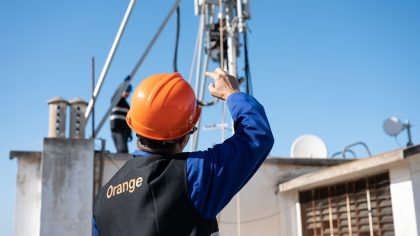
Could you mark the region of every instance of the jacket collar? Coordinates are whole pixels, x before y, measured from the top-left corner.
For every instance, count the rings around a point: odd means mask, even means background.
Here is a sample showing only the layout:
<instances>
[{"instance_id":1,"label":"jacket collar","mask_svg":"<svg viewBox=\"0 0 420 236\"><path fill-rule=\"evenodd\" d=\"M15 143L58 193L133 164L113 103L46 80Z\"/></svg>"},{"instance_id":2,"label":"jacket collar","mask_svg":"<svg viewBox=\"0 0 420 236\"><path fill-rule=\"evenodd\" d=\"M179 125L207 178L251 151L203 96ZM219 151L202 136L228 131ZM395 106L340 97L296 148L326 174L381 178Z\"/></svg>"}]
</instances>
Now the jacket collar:
<instances>
[{"instance_id":1,"label":"jacket collar","mask_svg":"<svg viewBox=\"0 0 420 236\"><path fill-rule=\"evenodd\" d=\"M157 154L147 152L140 150L135 150L135 151L131 153L133 157L133 158L141 156L146 157L152 156Z\"/></svg>"}]
</instances>

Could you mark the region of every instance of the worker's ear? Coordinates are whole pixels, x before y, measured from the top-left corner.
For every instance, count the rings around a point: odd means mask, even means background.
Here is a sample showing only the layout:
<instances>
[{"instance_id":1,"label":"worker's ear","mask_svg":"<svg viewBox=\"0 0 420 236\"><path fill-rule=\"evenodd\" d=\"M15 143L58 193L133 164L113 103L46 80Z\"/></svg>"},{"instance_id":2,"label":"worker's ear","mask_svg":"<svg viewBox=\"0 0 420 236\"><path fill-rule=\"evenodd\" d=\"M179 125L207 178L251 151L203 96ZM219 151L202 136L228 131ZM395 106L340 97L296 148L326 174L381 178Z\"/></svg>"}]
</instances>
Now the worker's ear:
<instances>
[{"instance_id":1,"label":"worker's ear","mask_svg":"<svg viewBox=\"0 0 420 236\"><path fill-rule=\"evenodd\" d=\"M188 134L180 138L178 143L179 147L181 150L182 151L187 144L189 140L189 136L191 135Z\"/></svg>"}]
</instances>

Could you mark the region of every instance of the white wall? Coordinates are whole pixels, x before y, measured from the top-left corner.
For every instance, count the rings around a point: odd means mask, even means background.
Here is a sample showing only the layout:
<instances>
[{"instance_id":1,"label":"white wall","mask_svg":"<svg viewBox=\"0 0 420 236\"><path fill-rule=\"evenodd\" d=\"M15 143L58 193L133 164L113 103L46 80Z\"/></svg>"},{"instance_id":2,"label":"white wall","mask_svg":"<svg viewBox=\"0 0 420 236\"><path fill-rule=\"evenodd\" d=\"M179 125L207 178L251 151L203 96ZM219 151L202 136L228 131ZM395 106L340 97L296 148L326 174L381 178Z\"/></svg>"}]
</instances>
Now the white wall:
<instances>
[{"instance_id":1,"label":"white wall","mask_svg":"<svg viewBox=\"0 0 420 236\"><path fill-rule=\"evenodd\" d=\"M417 232L420 233L420 156L416 156L416 157L409 158L410 172L411 177L414 196L415 208L416 219L417 225Z\"/></svg>"},{"instance_id":2,"label":"white wall","mask_svg":"<svg viewBox=\"0 0 420 236\"><path fill-rule=\"evenodd\" d=\"M61 228L60 224L67 224L72 220L73 227L72 231L87 227L81 227L81 225L89 227L83 231L90 235L91 214L90 209L92 208L91 191L91 170L93 170L92 156L93 150L90 150L90 144L85 145L85 141L71 141L63 139L58 142L50 140L44 147L44 152L23 153L16 157L18 166L16 188L15 227L14 236L39 236L41 229L41 204L42 176L45 178L44 183L44 192L43 227L44 227L42 235L49 235L53 234L50 230ZM128 159L129 155L116 158L114 153L104 158L103 183L106 183L115 173L119 168L123 166ZM48 159L42 163L46 172L42 175L41 168L41 157ZM77 214L78 221L77 226L73 217ZM73 235L84 235L78 231ZM73 219L67 219L67 215L71 215ZM51 206L58 203L59 206ZM60 233L60 235L66 235L66 233ZM51 227L47 231L46 227Z\"/></svg>"},{"instance_id":3,"label":"white wall","mask_svg":"<svg viewBox=\"0 0 420 236\"><path fill-rule=\"evenodd\" d=\"M41 200L41 180L40 159L40 155L38 156L21 156L17 158L17 162L18 168L17 172L16 195L15 220L15 236L39 236L40 224Z\"/></svg>"},{"instance_id":4,"label":"white wall","mask_svg":"<svg viewBox=\"0 0 420 236\"><path fill-rule=\"evenodd\" d=\"M93 179L93 171L94 153L92 140L76 139L44 139L43 154L41 163L42 169L42 182L41 213L40 235L57 235L64 236L79 235L91 235L92 229Z\"/></svg>"},{"instance_id":5,"label":"white wall","mask_svg":"<svg viewBox=\"0 0 420 236\"><path fill-rule=\"evenodd\" d=\"M280 219L279 214L279 199L277 196L277 178L279 174L279 168L274 165L267 165L263 164L256 174L244 188L240 192L240 236L253 235L263 235L267 236L274 235L279 235L279 225L278 223ZM236 196L220 214L219 221L219 226L221 235L238 235L237 212L237 198Z\"/></svg>"},{"instance_id":6,"label":"white wall","mask_svg":"<svg viewBox=\"0 0 420 236\"><path fill-rule=\"evenodd\" d=\"M264 163L247 185L240 191L240 236L253 236L257 235L272 236L295 236L300 234L300 223L297 191L291 191L284 193L278 192L278 185L281 180L287 179L294 175L299 175L299 173L306 173L321 168L308 166L307 167L270 163ZM219 227L221 235L238 235L237 212L237 197L235 197L223 210L220 214L219 219Z\"/></svg>"},{"instance_id":7,"label":"white wall","mask_svg":"<svg viewBox=\"0 0 420 236\"><path fill-rule=\"evenodd\" d=\"M413 185L414 183L411 178L410 168L408 160L404 160L395 165L390 168L390 186L392 206L395 236L418 236L418 229L416 217L416 204L415 202ZM416 186L416 191L418 191L418 187ZM418 183L418 180L414 181Z\"/></svg>"}]
</instances>

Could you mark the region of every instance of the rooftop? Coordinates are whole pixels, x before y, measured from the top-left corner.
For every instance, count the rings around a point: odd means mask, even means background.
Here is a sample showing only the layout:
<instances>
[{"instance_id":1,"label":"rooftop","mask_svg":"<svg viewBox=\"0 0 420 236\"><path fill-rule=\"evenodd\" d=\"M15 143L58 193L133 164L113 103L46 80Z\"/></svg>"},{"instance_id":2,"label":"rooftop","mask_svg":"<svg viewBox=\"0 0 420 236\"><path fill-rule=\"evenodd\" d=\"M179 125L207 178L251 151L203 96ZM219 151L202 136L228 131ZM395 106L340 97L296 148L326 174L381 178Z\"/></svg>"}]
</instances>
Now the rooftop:
<instances>
[{"instance_id":1,"label":"rooftop","mask_svg":"<svg viewBox=\"0 0 420 236\"><path fill-rule=\"evenodd\" d=\"M391 166L402 160L409 158L420 158L420 145L416 145L407 148L399 149L381 154L366 158L353 160L349 162L340 164L313 172L294 178L283 183L279 184L279 191L284 192L292 190L303 190L337 182L338 181L345 181L355 176L367 175L371 175L388 170L390 166Z\"/></svg>"}]
</instances>

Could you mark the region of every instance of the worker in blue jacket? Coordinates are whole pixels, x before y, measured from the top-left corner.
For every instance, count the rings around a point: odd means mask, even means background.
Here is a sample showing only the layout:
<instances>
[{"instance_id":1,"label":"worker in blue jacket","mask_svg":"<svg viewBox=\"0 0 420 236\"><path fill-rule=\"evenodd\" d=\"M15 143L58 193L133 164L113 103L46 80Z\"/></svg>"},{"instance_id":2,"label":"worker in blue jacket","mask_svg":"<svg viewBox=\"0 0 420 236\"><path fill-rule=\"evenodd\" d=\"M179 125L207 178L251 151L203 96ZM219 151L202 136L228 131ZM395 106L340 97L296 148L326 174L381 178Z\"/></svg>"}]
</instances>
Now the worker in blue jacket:
<instances>
[{"instance_id":1,"label":"worker in blue jacket","mask_svg":"<svg viewBox=\"0 0 420 236\"><path fill-rule=\"evenodd\" d=\"M234 124L235 134L222 143L203 151L187 153L182 152L188 141L190 135L196 130L195 126L200 116L201 110L192 89L179 73L154 75L142 81L135 90L131 102L131 106L126 119L127 123L137 135L138 150L133 153L133 157L99 191L94 203L94 234L102 236L113 235L140 235L144 236L165 235L183 236L216 235L218 231L216 216L251 178L268 155L273 145L274 141L264 109L252 96L239 91L237 79L220 69L205 74L215 80L207 87L214 97L227 101Z\"/></svg>"}]
</instances>

